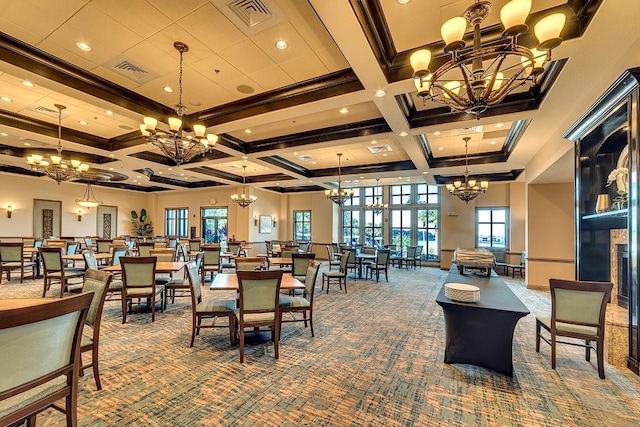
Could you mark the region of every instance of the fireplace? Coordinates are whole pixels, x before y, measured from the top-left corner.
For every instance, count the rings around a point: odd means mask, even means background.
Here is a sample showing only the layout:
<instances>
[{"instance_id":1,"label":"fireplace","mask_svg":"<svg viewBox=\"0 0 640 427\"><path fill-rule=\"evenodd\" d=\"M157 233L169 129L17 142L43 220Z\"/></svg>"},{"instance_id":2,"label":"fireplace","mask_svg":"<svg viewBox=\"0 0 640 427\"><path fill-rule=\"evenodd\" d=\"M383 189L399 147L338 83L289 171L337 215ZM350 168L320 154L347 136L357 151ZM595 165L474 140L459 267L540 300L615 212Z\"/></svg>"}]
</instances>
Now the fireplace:
<instances>
[{"instance_id":1,"label":"fireplace","mask_svg":"<svg viewBox=\"0 0 640 427\"><path fill-rule=\"evenodd\" d=\"M628 244L617 244L616 247L618 268L617 269L617 303L620 307L627 308L628 306L629 283L628 270Z\"/></svg>"}]
</instances>

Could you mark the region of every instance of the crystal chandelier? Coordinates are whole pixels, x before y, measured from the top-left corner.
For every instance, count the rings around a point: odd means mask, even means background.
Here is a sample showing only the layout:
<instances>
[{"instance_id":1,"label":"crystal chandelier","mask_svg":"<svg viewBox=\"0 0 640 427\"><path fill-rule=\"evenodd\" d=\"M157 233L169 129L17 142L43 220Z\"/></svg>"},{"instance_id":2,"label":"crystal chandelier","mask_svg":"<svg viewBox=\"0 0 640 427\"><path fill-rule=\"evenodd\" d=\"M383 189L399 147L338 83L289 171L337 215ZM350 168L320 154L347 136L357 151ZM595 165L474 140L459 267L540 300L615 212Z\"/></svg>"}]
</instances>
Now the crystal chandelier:
<instances>
[{"instance_id":1,"label":"crystal chandelier","mask_svg":"<svg viewBox=\"0 0 640 427\"><path fill-rule=\"evenodd\" d=\"M367 204L366 207L367 210L371 210L376 214L380 214L382 213L388 208L388 204L379 203L379 200L380 196L376 195L375 198L376 202L371 204ZM379 179L376 179L376 186L374 190L378 188L379 186Z\"/></svg>"},{"instance_id":2,"label":"crystal chandelier","mask_svg":"<svg viewBox=\"0 0 640 427\"><path fill-rule=\"evenodd\" d=\"M144 123L139 125L142 134L146 139L146 143L151 143L160 149L165 156L171 159L179 166L192 160L196 155L203 154L213 149L218 140L218 136L214 134L206 134L206 126L199 124L193 125L193 131L195 136L183 134L182 124L183 126L182 118L187 108L182 102L183 53L188 51L188 46L182 42L176 41L173 46L180 53L179 72L179 98L178 103L175 107L175 111L178 117L172 117L168 119L170 130L166 132L161 130L155 130L158 120L152 117L144 117Z\"/></svg>"},{"instance_id":3,"label":"crystal chandelier","mask_svg":"<svg viewBox=\"0 0 640 427\"><path fill-rule=\"evenodd\" d=\"M341 189L341 165L340 161L341 159L342 153L337 153L339 161L339 165L338 172L339 173L338 180L338 189L325 190L325 194L328 199L333 201L336 205L342 206L347 200L353 196L354 192L352 189Z\"/></svg>"},{"instance_id":4,"label":"crystal chandelier","mask_svg":"<svg viewBox=\"0 0 640 427\"><path fill-rule=\"evenodd\" d=\"M486 192L488 188L488 181L481 181L478 187L476 180L469 180L468 159L468 142L471 137L464 137L465 145L465 179L464 184L460 181L456 181L452 184L446 184L446 187L450 194L458 197L466 203L475 199L478 195Z\"/></svg>"},{"instance_id":5,"label":"crystal chandelier","mask_svg":"<svg viewBox=\"0 0 640 427\"><path fill-rule=\"evenodd\" d=\"M71 167L68 166L62 158L61 131L62 131L61 118L62 110L66 109L64 105L54 104L58 111L58 135L57 156L50 156L50 160L44 160L44 156L34 154L27 157L27 162L33 170L43 173L50 178L54 180L59 184L63 181L67 181L80 175L89 169L89 165L82 163L78 160L70 159Z\"/></svg>"},{"instance_id":6,"label":"crystal chandelier","mask_svg":"<svg viewBox=\"0 0 640 427\"><path fill-rule=\"evenodd\" d=\"M445 43L444 52L451 54L451 59L434 71L429 71L431 52L425 49L414 52L410 57L418 97L424 100L430 100L447 105L454 110L480 116L488 107L498 104L513 90L529 82L533 87L536 83L536 79L544 70L545 63L550 59L552 49L560 45L562 41L560 34L567 18L562 12L547 16L537 22L534 31L539 43L537 48L530 49L518 44L517 36L527 31L528 27L525 22L531 8L531 0L513 0L504 5L500 12L500 17L505 29L500 40L482 44L479 26L488 15L492 7L490 1L476 0L474 4L467 8L461 17L452 18L442 25L441 34ZM473 49L463 49L465 45L463 38L468 21L473 27Z\"/></svg>"},{"instance_id":7,"label":"crystal chandelier","mask_svg":"<svg viewBox=\"0 0 640 427\"><path fill-rule=\"evenodd\" d=\"M103 202L96 199L91 186L91 182L88 182L83 197L80 199L76 199L76 201L79 205L87 208L96 207L102 204Z\"/></svg>"},{"instance_id":8,"label":"crystal chandelier","mask_svg":"<svg viewBox=\"0 0 640 427\"><path fill-rule=\"evenodd\" d=\"M243 165L243 187L241 195L235 194L231 196L232 201L233 201L243 208L244 208L255 202L257 199L257 197L252 195L247 196L245 192L246 165Z\"/></svg>"}]
</instances>

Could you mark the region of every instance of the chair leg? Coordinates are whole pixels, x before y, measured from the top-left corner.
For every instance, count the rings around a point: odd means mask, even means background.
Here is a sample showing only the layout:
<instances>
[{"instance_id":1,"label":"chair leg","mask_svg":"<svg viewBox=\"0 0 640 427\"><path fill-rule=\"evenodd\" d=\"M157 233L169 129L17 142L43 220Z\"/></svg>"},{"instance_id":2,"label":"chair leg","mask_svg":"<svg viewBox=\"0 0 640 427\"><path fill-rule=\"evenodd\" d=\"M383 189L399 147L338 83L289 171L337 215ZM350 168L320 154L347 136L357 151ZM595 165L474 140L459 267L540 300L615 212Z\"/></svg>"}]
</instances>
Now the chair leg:
<instances>
[{"instance_id":1,"label":"chair leg","mask_svg":"<svg viewBox=\"0 0 640 427\"><path fill-rule=\"evenodd\" d=\"M536 321L536 352L539 352L540 350L540 341L541 325L539 321L537 319Z\"/></svg>"},{"instance_id":2,"label":"chair leg","mask_svg":"<svg viewBox=\"0 0 640 427\"><path fill-rule=\"evenodd\" d=\"M554 331L551 331L551 353L552 365L552 369L556 370L556 336Z\"/></svg>"},{"instance_id":3,"label":"chair leg","mask_svg":"<svg viewBox=\"0 0 640 427\"><path fill-rule=\"evenodd\" d=\"M586 361L590 361L591 345L591 341L587 340L585 340L585 359Z\"/></svg>"},{"instance_id":4,"label":"chair leg","mask_svg":"<svg viewBox=\"0 0 640 427\"><path fill-rule=\"evenodd\" d=\"M239 332L239 341L240 341L239 345L240 359L240 363L244 363L244 329L243 325L240 325Z\"/></svg>"},{"instance_id":5,"label":"chair leg","mask_svg":"<svg viewBox=\"0 0 640 427\"><path fill-rule=\"evenodd\" d=\"M275 359L279 359L279 343L280 325L278 324L274 324L273 331L274 329L274 335L273 339L274 343L274 347ZM278 317L277 315L276 318L276 322L281 323L277 321L281 318L281 312Z\"/></svg>"},{"instance_id":6,"label":"chair leg","mask_svg":"<svg viewBox=\"0 0 640 427\"><path fill-rule=\"evenodd\" d=\"M597 355L598 370L599 376L601 379L605 379L604 366L604 353L603 355L604 347L603 338L602 338L598 340L596 349Z\"/></svg>"},{"instance_id":7,"label":"chair leg","mask_svg":"<svg viewBox=\"0 0 640 427\"><path fill-rule=\"evenodd\" d=\"M199 316L196 321L196 317L192 319L192 330L190 347L193 347L196 333L196 322L199 322L199 318L200 320ZM199 332L199 327L198 330Z\"/></svg>"},{"instance_id":8,"label":"chair leg","mask_svg":"<svg viewBox=\"0 0 640 427\"><path fill-rule=\"evenodd\" d=\"M313 324L313 320L312 309L310 309L309 312L309 323L312 336L313 337L315 337L314 333Z\"/></svg>"},{"instance_id":9,"label":"chair leg","mask_svg":"<svg viewBox=\"0 0 640 427\"><path fill-rule=\"evenodd\" d=\"M127 306L128 300L124 294L123 293L121 298L122 312L122 324L124 324L126 323L127 311Z\"/></svg>"},{"instance_id":10,"label":"chair leg","mask_svg":"<svg viewBox=\"0 0 640 427\"><path fill-rule=\"evenodd\" d=\"M99 368L98 349L97 345L94 343L92 351L92 365L95 383L96 383L97 390L102 390Z\"/></svg>"},{"instance_id":11,"label":"chair leg","mask_svg":"<svg viewBox=\"0 0 640 427\"><path fill-rule=\"evenodd\" d=\"M228 318L229 323L230 343L232 345L234 344L235 338L235 315L232 311L229 315L229 320Z\"/></svg>"}]
</instances>

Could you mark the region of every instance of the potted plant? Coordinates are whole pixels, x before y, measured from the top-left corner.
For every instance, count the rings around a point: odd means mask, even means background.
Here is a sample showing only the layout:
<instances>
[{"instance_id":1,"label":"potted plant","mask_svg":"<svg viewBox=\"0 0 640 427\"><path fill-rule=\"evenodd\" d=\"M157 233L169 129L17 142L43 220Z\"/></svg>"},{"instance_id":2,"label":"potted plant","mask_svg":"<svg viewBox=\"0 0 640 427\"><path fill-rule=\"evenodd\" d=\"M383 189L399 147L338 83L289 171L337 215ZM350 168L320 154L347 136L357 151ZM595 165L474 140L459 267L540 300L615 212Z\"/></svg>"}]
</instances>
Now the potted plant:
<instances>
[{"instance_id":1,"label":"potted plant","mask_svg":"<svg viewBox=\"0 0 640 427\"><path fill-rule=\"evenodd\" d=\"M153 235L153 227L151 221L147 221L148 217L145 209L141 209L139 214L133 210L131 212L131 217L132 229L136 236L148 237Z\"/></svg>"}]
</instances>

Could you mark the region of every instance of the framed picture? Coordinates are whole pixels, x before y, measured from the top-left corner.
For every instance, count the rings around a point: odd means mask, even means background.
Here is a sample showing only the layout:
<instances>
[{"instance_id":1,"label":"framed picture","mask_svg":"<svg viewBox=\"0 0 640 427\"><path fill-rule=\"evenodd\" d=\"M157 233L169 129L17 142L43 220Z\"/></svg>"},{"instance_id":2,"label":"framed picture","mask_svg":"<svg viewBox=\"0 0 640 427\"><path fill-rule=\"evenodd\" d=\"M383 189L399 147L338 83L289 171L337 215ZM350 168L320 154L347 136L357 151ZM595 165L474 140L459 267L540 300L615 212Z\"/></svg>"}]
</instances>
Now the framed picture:
<instances>
[{"instance_id":1,"label":"framed picture","mask_svg":"<svg viewBox=\"0 0 640 427\"><path fill-rule=\"evenodd\" d=\"M260 215L259 228L259 233L264 234L268 234L272 232L272 223L271 216L265 215Z\"/></svg>"}]
</instances>

